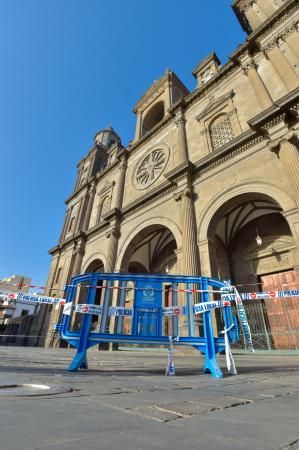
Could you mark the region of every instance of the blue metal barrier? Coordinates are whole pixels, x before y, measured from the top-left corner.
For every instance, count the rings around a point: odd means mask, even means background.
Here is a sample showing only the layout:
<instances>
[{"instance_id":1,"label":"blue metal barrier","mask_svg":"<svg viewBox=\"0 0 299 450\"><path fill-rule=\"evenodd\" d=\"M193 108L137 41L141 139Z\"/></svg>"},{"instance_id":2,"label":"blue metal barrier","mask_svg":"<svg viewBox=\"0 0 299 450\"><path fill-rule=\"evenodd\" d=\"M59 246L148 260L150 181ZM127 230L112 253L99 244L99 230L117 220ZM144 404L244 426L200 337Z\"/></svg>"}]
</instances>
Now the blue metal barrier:
<instances>
[{"instance_id":1,"label":"blue metal barrier","mask_svg":"<svg viewBox=\"0 0 299 450\"><path fill-rule=\"evenodd\" d=\"M194 303L207 302L221 297L219 291L228 292L228 285L216 279L205 277L165 275L93 273L75 276L67 290L66 303L70 302L74 305L82 303L89 305L97 304L101 306L101 315L95 317L90 314L82 314L74 312L69 316L63 314L61 337L77 349L76 355L69 367L69 371L75 371L81 368L87 368L87 351L90 347L104 342L138 344L169 345L169 335L178 337L175 345L188 345L197 349L205 355L204 373L211 373L214 378L223 376L216 359L216 354L224 350L225 346L223 335L215 337L213 331L211 311L207 311L200 315L203 319L203 336L199 335L199 326L194 314L193 307ZM238 338L238 331L237 322L233 316L230 306L225 306L222 311L223 327L228 328L234 325L228 333L230 342L235 342ZM166 292L171 293L170 306L175 308L177 315L165 316L165 298ZM133 294L131 310L126 309L126 300L128 291ZM123 312L120 316L111 315L118 309L112 307L121 307ZM125 309L129 314L124 314ZM181 315L182 310L185 315Z\"/></svg>"}]
</instances>

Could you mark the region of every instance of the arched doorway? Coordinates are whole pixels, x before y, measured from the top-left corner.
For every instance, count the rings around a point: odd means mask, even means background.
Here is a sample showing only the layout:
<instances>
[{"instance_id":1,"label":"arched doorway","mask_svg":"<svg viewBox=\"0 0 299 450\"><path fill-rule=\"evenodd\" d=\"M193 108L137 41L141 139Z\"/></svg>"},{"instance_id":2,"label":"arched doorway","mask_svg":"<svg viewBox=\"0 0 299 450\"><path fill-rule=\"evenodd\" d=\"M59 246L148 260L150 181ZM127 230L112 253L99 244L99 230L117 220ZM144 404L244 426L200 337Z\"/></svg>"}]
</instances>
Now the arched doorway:
<instances>
[{"instance_id":1,"label":"arched doorway","mask_svg":"<svg viewBox=\"0 0 299 450\"><path fill-rule=\"evenodd\" d=\"M147 226L134 236L130 242L126 246L121 263L121 271L133 273L154 273L161 274L169 273L173 274L177 273L177 254L176 256L177 244L174 235L166 226L157 224ZM168 285L165 283L163 295L163 306L172 306L172 301L171 292ZM125 303L126 307L132 307L134 303L134 289L129 289L127 293ZM167 317L164 321L164 335L171 335L171 321ZM124 318L124 331L130 333L131 322L130 318Z\"/></svg>"},{"instance_id":2,"label":"arched doorway","mask_svg":"<svg viewBox=\"0 0 299 450\"><path fill-rule=\"evenodd\" d=\"M214 276L223 280L230 279L232 283L238 286L240 292L248 292L293 289L299 286L299 275L294 269L293 251L296 246L289 226L283 214L281 206L272 198L264 194L249 193L238 195L222 205L213 216L208 229L208 237L211 243L211 269ZM274 349L299 349L299 335L294 337L293 330L299 327L299 308L295 299L267 299L244 303L246 308L253 335L256 348L269 350Z\"/></svg>"},{"instance_id":3,"label":"arched doorway","mask_svg":"<svg viewBox=\"0 0 299 450\"><path fill-rule=\"evenodd\" d=\"M128 245L123 258L121 266L121 270L133 273L175 273L177 261L176 253L177 245L174 237L172 233L167 227L159 225L151 225L139 232Z\"/></svg>"},{"instance_id":4,"label":"arched doorway","mask_svg":"<svg viewBox=\"0 0 299 450\"><path fill-rule=\"evenodd\" d=\"M104 272L104 264L102 260L98 258L96 258L90 262L85 269L83 269L82 273L87 274ZM76 290L75 304L81 304L86 303L86 299L87 287L88 283L80 283ZM78 313L74 313L72 316L71 325L73 331L78 331L81 329L82 319L83 319L82 314ZM94 303L96 305L101 305L103 293L102 285L102 281L98 281L97 286ZM92 315L91 324L91 329L92 331L96 329L99 323L100 319L98 315Z\"/></svg>"},{"instance_id":5,"label":"arched doorway","mask_svg":"<svg viewBox=\"0 0 299 450\"><path fill-rule=\"evenodd\" d=\"M98 258L95 258L87 267L84 273L97 273L104 272L104 264L102 260ZM101 305L103 293L103 289L101 289L102 285L102 281L98 281L94 303L96 305ZM95 330L99 324L100 318L98 315L92 315L91 326L91 330ZM83 298L85 302L85 296L83 291Z\"/></svg>"}]
</instances>

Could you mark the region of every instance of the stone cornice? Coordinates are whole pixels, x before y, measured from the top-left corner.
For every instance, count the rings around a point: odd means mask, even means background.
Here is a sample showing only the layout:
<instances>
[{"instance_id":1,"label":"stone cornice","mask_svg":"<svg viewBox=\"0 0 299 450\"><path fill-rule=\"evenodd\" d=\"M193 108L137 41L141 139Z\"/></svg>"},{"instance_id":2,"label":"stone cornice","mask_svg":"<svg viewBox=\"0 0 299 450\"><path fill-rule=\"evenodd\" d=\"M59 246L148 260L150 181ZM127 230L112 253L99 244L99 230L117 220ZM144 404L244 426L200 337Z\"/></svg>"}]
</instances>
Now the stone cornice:
<instances>
[{"instance_id":1,"label":"stone cornice","mask_svg":"<svg viewBox=\"0 0 299 450\"><path fill-rule=\"evenodd\" d=\"M77 162L77 167L78 169L80 165L87 159L91 156L91 154L96 152L97 148L97 147L95 144L89 151L87 154L87 155L80 159L78 163Z\"/></svg>"},{"instance_id":2,"label":"stone cornice","mask_svg":"<svg viewBox=\"0 0 299 450\"><path fill-rule=\"evenodd\" d=\"M278 107L274 104L253 118L248 121L249 126L254 130L260 130L261 125L274 119L275 120L279 120L279 116L278 114L280 110L279 107Z\"/></svg>"},{"instance_id":3,"label":"stone cornice","mask_svg":"<svg viewBox=\"0 0 299 450\"><path fill-rule=\"evenodd\" d=\"M164 177L173 183L175 181L183 176L188 175L192 173L194 169L194 165L189 161L186 161L173 169L170 171L164 174Z\"/></svg>"},{"instance_id":4,"label":"stone cornice","mask_svg":"<svg viewBox=\"0 0 299 450\"><path fill-rule=\"evenodd\" d=\"M265 138L261 135L257 135L255 131L251 130L248 130L240 136L236 138L224 145L219 149L209 154L194 164L195 167L194 172L196 174L201 174L206 172L214 168L231 158L256 144L256 143L260 142Z\"/></svg>"},{"instance_id":5,"label":"stone cornice","mask_svg":"<svg viewBox=\"0 0 299 450\"><path fill-rule=\"evenodd\" d=\"M109 222L107 221L102 220L102 221L88 230L85 231L86 237L89 238L94 235L99 233L99 231L104 230L108 227L109 227Z\"/></svg>"},{"instance_id":6,"label":"stone cornice","mask_svg":"<svg viewBox=\"0 0 299 450\"><path fill-rule=\"evenodd\" d=\"M60 247L61 246L57 245L48 250L48 253L53 256L55 253L59 252L60 248Z\"/></svg>"},{"instance_id":7,"label":"stone cornice","mask_svg":"<svg viewBox=\"0 0 299 450\"><path fill-rule=\"evenodd\" d=\"M258 143L264 140L267 136L266 130L277 123L286 118L288 110L298 99L299 95L299 88L281 99L265 111L253 118L248 122L252 129L247 131L221 147L221 148L211 153L202 159L195 163L194 174L200 174L212 169L248 149Z\"/></svg>"},{"instance_id":8,"label":"stone cornice","mask_svg":"<svg viewBox=\"0 0 299 450\"><path fill-rule=\"evenodd\" d=\"M118 208L114 208L110 210L105 214L103 216L103 220L107 222L108 222L114 218L119 218L121 216L121 212Z\"/></svg>"},{"instance_id":9,"label":"stone cornice","mask_svg":"<svg viewBox=\"0 0 299 450\"><path fill-rule=\"evenodd\" d=\"M259 43L266 37L273 32L274 28L284 22L289 17L298 9L299 5L297 0L289 0L272 15L256 30L247 37L248 42L256 41Z\"/></svg>"},{"instance_id":10,"label":"stone cornice","mask_svg":"<svg viewBox=\"0 0 299 450\"><path fill-rule=\"evenodd\" d=\"M209 102L207 106L202 110L200 114L196 116L196 120L199 121L207 114L212 111L220 105L227 101L228 99L233 97L235 94L233 90L230 90L230 91L223 95L219 97L214 97L209 99Z\"/></svg>"},{"instance_id":11,"label":"stone cornice","mask_svg":"<svg viewBox=\"0 0 299 450\"><path fill-rule=\"evenodd\" d=\"M48 253L52 255L56 253L56 252L60 252L62 250L67 246L70 244L74 243L79 240L81 240L85 241L86 237L86 233L82 231L78 231L78 232L65 240L61 242L57 245L49 250Z\"/></svg>"},{"instance_id":12,"label":"stone cornice","mask_svg":"<svg viewBox=\"0 0 299 450\"><path fill-rule=\"evenodd\" d=\"M285 119L287 113L293 105L294 103L298 102L299 98L299 87L280 99L276 101L274 105L267 109L248 121L248 123L252 129L257 130L267 129L280 121Z\"/></svg>"},{"instance_id":13,"label":"stone cornice","mask_svg":"<svg viewBox=\"0 0 299 450\"><path fill-rule=\"evenodd\" d=\"M213 77L186 97L184 98L185 100L186 108L189 106L200 97L206 95L208 91L215 88L219 81L220 81L230 74L234 70L239 70L239 66L233 61L228 61L227 63L220 67Z\"/></svg>"},{"instance_id":14,"label":"stone cornice","mask_svg":"<svg viewBox=\"0 0 299 450\"><path fill-rule=\"evenodd\" d=\"M92 178L91 178L87 181L74 192L65 200L65 204L68 205L68 203L76 197L80 197L80 196L85 189L89 190L96 178L94 175Z\"/></svg>"},{"instance_id":15,"label":"stone cornice","mask_svg":"<svg viewBox=\"0 0 299 450\"><path fill-rule=\"evenodd\" d=\"M136 210L138 207L152 201L154 198L155 200L158 198L165 195L166 192L177 188L176 184L172 184L168 181L165 181L154 189L153 189L149 192L139 197L123 208L121 211L123 217L129 213Z\"/></svg>"},{"instance_id":16,"label":"stone cornice","mask_svg":"<svg viewBox=\"0 0 299 450\"><path fill-rule=\"evenodd\" d=\"M162 121L160 122L154 127L144 136L142 137L137 141L129 145L128 148L129 153L131 154L135 153L136 150L150 139L160 131L167 124L172 120L172 116L169 114L164 117Z\"/></svg>"}]
</instances>

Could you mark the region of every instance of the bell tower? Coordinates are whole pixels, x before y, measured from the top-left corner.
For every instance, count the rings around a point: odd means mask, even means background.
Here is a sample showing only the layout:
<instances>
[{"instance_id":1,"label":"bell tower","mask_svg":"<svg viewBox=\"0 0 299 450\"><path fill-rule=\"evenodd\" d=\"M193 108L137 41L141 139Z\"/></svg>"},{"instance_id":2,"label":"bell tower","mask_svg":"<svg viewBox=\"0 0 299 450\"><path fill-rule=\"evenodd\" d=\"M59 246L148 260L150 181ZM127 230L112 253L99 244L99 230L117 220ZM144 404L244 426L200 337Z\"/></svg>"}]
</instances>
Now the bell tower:
<instances>
[{"instance_id":1,"label":"bell tower","mask_svg":"<svg viewBox=\"0 0 299 450\"><path fill-rule=\"evenodd\" d=\"M161 122L167 115L170 108L181 98L189 94L189 91L183 83L179 79L173 71L167 69L164 75L151 86L141 98L136 105L133 111L137 114L137 119L135 137L135 142L147 134Z\"/></svg>"}]
</instances>

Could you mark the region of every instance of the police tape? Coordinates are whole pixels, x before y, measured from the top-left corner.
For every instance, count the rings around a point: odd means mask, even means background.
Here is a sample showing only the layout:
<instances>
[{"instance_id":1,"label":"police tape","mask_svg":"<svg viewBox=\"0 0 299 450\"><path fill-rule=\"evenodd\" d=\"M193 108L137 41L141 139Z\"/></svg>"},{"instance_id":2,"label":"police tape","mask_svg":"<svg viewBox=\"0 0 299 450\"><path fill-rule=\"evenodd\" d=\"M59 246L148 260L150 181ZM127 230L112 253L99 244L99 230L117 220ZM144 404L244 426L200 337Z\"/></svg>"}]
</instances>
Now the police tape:
<instances>
[{"instance_id":1,"label":"police tape","mask_svg":"<svg viewBox=\"0 0 299 450\"><path fill-rule=\"evenodd\" d=\"M61 298L36 295L19 292L14 300L19 301L31 303L36 303L60 305L65 304L66 300Z\"/></svg>"},{"instance_id":2,"label":"police tape","mask_svg":"<svg viewBox=\"0 0 299 450\"><path fill-rule=\"evenodd\" d=\"M214 302L205 302L194 305L194 313L196 314L227 305L222 305L219 302L229 301L228 302L234 301L237 303L238 298L242 300L271 299L277 298L279 299L284 298L299 297L299 289L294 289L292 290L260 292L238 293L230 294L221 292L221 300ZM0 299L3 301L7 300L17 302L17 301L29 303L53 304L58 306L66 304L66 300L62 298L46 296L34 294L19 292L0 291ZM180 315L186 315L186 310L184 306L174 306L170 307L162 307L162 314L165 316ZM132 315L131 309L122 307L110 307L115 309L111 309L111 315L119 315L128 316ZM75 312L82 312L78 304L79 310ZM191 290L183 290L186 292L191 292ZM199 292L201 291L195 290L193 292ZM208 292L213 293L213 291L209 291ZM214 306L219 304L220 306ZM95 311L94 314L98 314Z\"/></svg>"},{"instance_id":3,"label":"police tape","mask_svg":"<svg viewBox=\"0 0 299 450\"><path fill-rule=\"evenodd\" d=\"M265 292L258 292L240 293L238 294L242 300L251 300L260 299L279 298L283 298L298 297L299 295L299 289L295 289L293 290L275 291L273 290ZM236 299L236 294L222 294L221 297L222 300L235 301Z\"/></svg>"},{"instance_id":4,"label":"police tape","mask_svg":"<svg viewBox=\"0 0 299 450\"><path fill-rule=\"evenodd\" d=\"M187 315L187 308L184 306L173 306L169 307L163 307L162 310L162 315L167 317L168 316L174 316Z\"/></svg>"},{"instance_id":5,"label":"police tape","mask_svg":"<svg viewBox=\"0 0 299 450\"><path fill-rule=\"evenodd\" d=\"M73 305L72 302L69 302L64 304L63 315L69 315L73 312L78 312L84 314L88 314L101 315L103 311L101 306L89 304L85 304ZM197 314L209 311L213 309L231 305L230 301L224 301L220 300L213 302L207 302L196 304L193 307L194 314ZM166 317L173 316L187 315L187 306L176 306L174 307L162 307L162 316ZM132 317L134 314L134 308L130 307L110 307L108 311L108 316L127 316Z\"/></svg>"},{"instance_id":6,"label":"police tape","mask_svg":"<svg viewBox=\"0 0 299 450\"><path fill-rule=\"evenodd\" d=\"M249 351L254 352L253 342L252 339L250 327L248 321L246 312L243 304L242 299L236 288L234 288L235 290L235 300L237 312L241 326L245 339L246 345Z\"/></svg>"},{"instance_id":7,"label":"police tape","mask_svg":"<svg viewBox=\"0 0 299 450\"><path fill-rule=\"evenodd\" d=\"M193 306L195 316L196 314L200 314L205 312L210 311L214 309L231 305L230 301L224 300L226 301L220 300L219 301L215 301L198 303Z\"/></svg>"}]
</instances>

